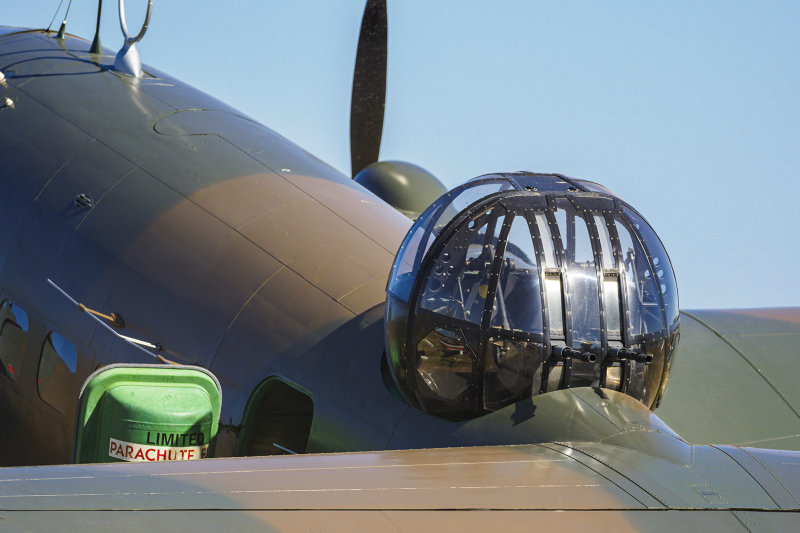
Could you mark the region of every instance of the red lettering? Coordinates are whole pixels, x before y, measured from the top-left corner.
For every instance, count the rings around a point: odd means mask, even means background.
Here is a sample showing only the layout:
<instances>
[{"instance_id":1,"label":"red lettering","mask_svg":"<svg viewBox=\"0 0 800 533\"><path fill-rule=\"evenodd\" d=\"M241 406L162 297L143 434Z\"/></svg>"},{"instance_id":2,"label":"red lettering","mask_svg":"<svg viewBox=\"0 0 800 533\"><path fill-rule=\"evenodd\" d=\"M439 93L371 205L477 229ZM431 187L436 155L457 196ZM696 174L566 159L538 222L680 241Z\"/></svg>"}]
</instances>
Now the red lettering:
<instances>
[{"instance_id":1,"label":"red lettering","mask_svg":"<svg viewBox=\"0 0 800 533\"><path fill-rule=\"evenodd\" d=\"M124 451L122 446L117 442L110 440L109 455L113 455L119 457L124 457Z\"/></svg>"},{"instance_id":2,"label":"red lettering","mask_svg":"<svg viewBox=\"0 0 800 533\"><path fill-rule=\"evenodd\" d=\"M109 456L125 460L134 461L145 461L149 462L183 460L195 460L208 457L208 446L184 447L175 447L147 446L134 443L128 443L111 438L109 441Z\"/></svg>"}]
</instances>

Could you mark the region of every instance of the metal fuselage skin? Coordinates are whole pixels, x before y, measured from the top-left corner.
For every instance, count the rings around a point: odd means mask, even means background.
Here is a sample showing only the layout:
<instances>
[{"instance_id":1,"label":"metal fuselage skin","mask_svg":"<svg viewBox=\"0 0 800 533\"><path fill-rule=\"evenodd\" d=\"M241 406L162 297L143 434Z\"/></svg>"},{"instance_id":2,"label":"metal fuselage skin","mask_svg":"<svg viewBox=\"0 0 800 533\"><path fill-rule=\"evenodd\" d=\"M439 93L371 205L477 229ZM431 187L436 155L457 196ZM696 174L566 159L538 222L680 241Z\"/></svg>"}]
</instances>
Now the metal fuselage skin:
<instances>
[{"instance_id":1,"label":"metal fuselage skin","mask_svg":"<svg viewBox=\"0 0 800 533\"><path fill-rule=\"evenodd\" d=\"M276 376L309 393L313 401L313 422L306 451L343 451L436 446L537 442L572 437L594 440L610 429L589 419L582 433L564 412L584 412L575 406L585 401L573 394L546 396L536 401L548 415L529 422L536 405L515 406L479 420L450 423L408 407L382 373L386 276L411 221L359 185L275 133L203 93L149 68L139 80L110 70L111 56L90 56L86 41L68 36L63 42L39 30L0 36L0 67L7 79L0 92L14 103L0 112L0 287L2 302L11 302L28 316L27 332L0 330L0 350L20 351L14 376L1 376L0 452L4 465L70 463L78 392L85 378L102 364L154 362L147 355L110 334L50 285L50 279L85 306L124 317L122 334L159 344L170 361L207 367L220 379L223 398L216 455L234 455L249 400L266 379ZM74 372L63 370L44 395L41 366L43 345L54 331L78 349ZM625 396L621 403L647 424L649 410ZM75 202L80 195L91 200L91 207Z\"/></svg>"},{"instance_id":2,"label":"metal fuselage skin","mask_svg":"<svg viewBox=\"0 0 800 533\"><path fill-rule=\"evenodd\" d=\"M313 419L307 451L350 451L464 445L575 441L599 442L618 434L647 428L672 439L677 435L644 406L623 394L586 389L560 391L538 396L477 419L458 422L444 421L411 408L389 389L383 373L385 278L411 221L354 182L274 132L207 95L150 68L138 80L112 71L113 55L90 55L88 42L69 36L61 42L52 33L0 31L0 69L6 77L0 90L0 188L0 302L12 302L28 315L26 331L9 334L14 324L0 323L0 350L16 350L19 361L13 376L0 375L0 459L3 465L70 463L78 392L84 379L100 365L119 362L150 363L153 359L107 332L46 282L49 278L84 305L125 318L123 334L159 344L169 360L208 367L221 381L223 398L217 455L234 455L248 402L265 379L276 376L308 392L313 400ZM77 347L75 369L60 376L55 393L42 397L39 365L44 344L53 331ZM75 202L80 194L92 204Z\"/></svg>"},{"instance_id":3,"label":"metal fuselage skin","mask_svg":"<svg viewBox=\"0 0 800 533\"><path fill-rule=\"evenodd\" d=\"M353 398L364 404L381 388L386 400L403 407L381 383L379 367L383 344L382 317L386 275L410 221L351 180L283 138L210 97L149 68L141 79L131 78L109 69L113 56L90 56L87 42L68 36L63 42L40 30L0 36L0 68L7 78L0 92L14 103L0 111L0 288L3 297L26 311L30 323L24 337L24 362L0 388L2 408L0 455L14 463L69 463L75 403L54 406L42 400L37 389L38 362L45 337L53 330L77 346L77 369L60 382L76 399L81 383L99 364L155 362L102 329L47 283L49 278L85 305L124 316L125 334L160 344L169 360L211 368L223 385L222 423L235 432L252 391L267 377L278 376L313 393L315 426L310 447L327 448L313 439L336 403L346 405ZM90 197L91 207L77 207L76 195ZM369 353L370 365L354 362L357 356Z\"/></svg>"},{"instance_id":4,"label":"metal fuselage skin","mask_svg":"<svg viewBox=\"0 0 800 533\"><path fill-rule=\"evenodd\" d=\"M50 279L85 306L124 317L123 334L162 345L166 359L208 368L220 379L223 398L216 455L234 455L248 403L260 384L276 376L309 393L313 401L313 421L306 451L343 451L578 440L599 441L632 422L675 435L640 403L622 394L559 390L476 419L456 422L443 420L410 408L393 389L383 366L385 283L397 249L409 227L409 220L359 185L280 136L200 92L149 68L138 80L110 70L111 56L90 56L87 42L70 36L62 41L38 30L0 36L0 67L7 79L0 92L14 104L0 111L0 287L2 298L28 314L27 332L0 333L0 350L21 351L14 377L2 376L0 456L6 464L50 464L70 462L78 391L86 376L103 364L154 362L147 355L106 331L48 283ZM76 367L43 384L42 348L53 331L77 347Z\"/></svg>"},{"instance_id":5,"label":"metal fuselage skin","mask_svg":"<svg viewBox=\"0 0 800 533\"><path fill-rule=\"evenodd\" d=\"M0 189L0 357L14 356L13 371L0 374L0 461L4 465L70 463L78 392L85 378L100 365L119 362L150 363L153 359L96 323L46 281L50 279L84 305L124 317L123 334L159 344L168 360L207 367L219 378L223 393L217 455L234 455L248 405L259 385L274 375L311 394L313 419L306 452L471 446L464 448L160 463L0 469L0 523L24 530L105 530L116 525L150 531L172 521L188 527L215 524L253 529L418 530L422 524L482 531L500 520L508 530L530 530L530 524L633 530L674 531L676 524L747 529L796 529L800 481L785 465L797 463L797 453L688 444L640 402L622 393L587 387L543 393L472 420L444 421L409 407L392 388L383 370L385 282L396 251L410 224L408 219L346 177L278 135L202 93L148 68L139 80L110 71L112 56L90 56L87 42L68 36L63 42L42 31L9 33L0 27L0 106ZM75 346L75 356L42 371L48 341L53 347ZM793 422L795 397L782 395ZM711 342L704 343L722 360L730 359ZM474 447L474 445L537 443L520 446Z\"/></svg>"}]
</instances>

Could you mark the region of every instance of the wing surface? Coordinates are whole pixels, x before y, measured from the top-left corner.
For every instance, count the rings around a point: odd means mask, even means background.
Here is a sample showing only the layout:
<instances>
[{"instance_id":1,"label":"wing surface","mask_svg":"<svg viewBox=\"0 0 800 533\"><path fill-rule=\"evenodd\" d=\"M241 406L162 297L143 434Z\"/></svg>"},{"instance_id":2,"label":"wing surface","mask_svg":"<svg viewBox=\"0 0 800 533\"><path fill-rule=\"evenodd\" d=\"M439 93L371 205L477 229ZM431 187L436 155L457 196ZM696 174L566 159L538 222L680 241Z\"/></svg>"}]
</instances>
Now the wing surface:
<instances>
[{"instance_id":1,"label":"wing surface","mask_svg":"<svg viewBox=\"0 0 800 533\"><path fill-rule=\"evenodd\" d=\"M0 469L0 531L126 530L135 531L261 530L266 531L476 531L528 531L539 528L598 529L621 531L671 531L677 527L694 530L745 531L784 529L800 527L800 505L795 495L800 493L800 476L785 463L800 463L800 453L691 446L673 436L645 430L638 437L629 432L622 443L577 443L391 451L228 459L164 463L125 463Z\"/></svg>"},{"instance_id":2,"label":"wing surface","mask_svg":"<svg viewBox=\"0 0 800 533\"><path fill-rule=\"evenodd\" d=\"M662 404L656 411L659 417L684 438L693 443L726 443L747 446L800 450L800 389L796 386L800 375L800 308L774 308L770 309L706 310L683 312L681 319L681 340L673 363L666 395Z\"/></svg>"}]
</instances>

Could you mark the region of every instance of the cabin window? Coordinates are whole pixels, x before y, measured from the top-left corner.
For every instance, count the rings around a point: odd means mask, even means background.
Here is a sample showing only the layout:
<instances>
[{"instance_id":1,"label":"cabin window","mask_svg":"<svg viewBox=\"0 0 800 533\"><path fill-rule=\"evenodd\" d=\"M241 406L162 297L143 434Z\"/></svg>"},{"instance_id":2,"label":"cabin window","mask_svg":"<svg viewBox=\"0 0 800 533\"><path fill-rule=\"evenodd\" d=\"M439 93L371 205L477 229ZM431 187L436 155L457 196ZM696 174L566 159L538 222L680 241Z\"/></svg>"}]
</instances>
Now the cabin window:
<instances>
[{"instance_id":1,"label":"cabin window","mask_svg":"<svg viewBox=\"0 0 800 533\"><path fill-rule=\"evenodd\" d=\"M12 381L17 380L23 370L23 366L29 322L27 313L20 307L9 300L5 300L0 306L0 373Z\"/></svg>"},{"instance_id":2,"label":"cabin window","mask_svg":"<svg viewBox=\"0 0 800 533\"><path fill-rule=\"evenodd\" d=\"M77 350L71 342L57 332L51 332L46 338L42 348L37 381L39 394L42 400L62 412L68 412L77 400L77 381L76 377L77 365Z\"/></svg>"},{"instance_id":3,"label":"cabin window","mask_svg":"<svg viewBox=\"0 0 800 533\"><path fill-rule=\"evenodd\" d=\"M269 378L260 385L253 394L246 409L242 431L237 448L237 456L248 456L278 455L296 453L306 453L313 416L313 403L309 394L300 388L281 379Z\"/></svg>"}]
</instances>

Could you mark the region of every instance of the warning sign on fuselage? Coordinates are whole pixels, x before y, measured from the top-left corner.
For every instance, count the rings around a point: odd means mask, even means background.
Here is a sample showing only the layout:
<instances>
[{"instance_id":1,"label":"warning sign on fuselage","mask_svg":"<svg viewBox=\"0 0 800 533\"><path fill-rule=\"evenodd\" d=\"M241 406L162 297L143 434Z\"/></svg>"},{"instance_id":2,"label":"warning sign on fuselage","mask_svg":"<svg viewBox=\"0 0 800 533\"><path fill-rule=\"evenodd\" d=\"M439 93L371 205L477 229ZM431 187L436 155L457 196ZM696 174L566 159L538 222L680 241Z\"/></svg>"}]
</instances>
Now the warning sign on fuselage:
<instances>
[{"instance_id":1,"label":"warning sign on fuselage","mask_svg":"<svg viewBox=\"0 0 800 533\"><path fill-rule=\"evenodd\" d=\"M130 462L149 462L183 460L194 460L206 458L208 454L208 444L197 446L183 446L179 447L165 446L158 446L147 444L132 443L110 438L108 455L113 458Z\"/></svg>"}]
</instances>

